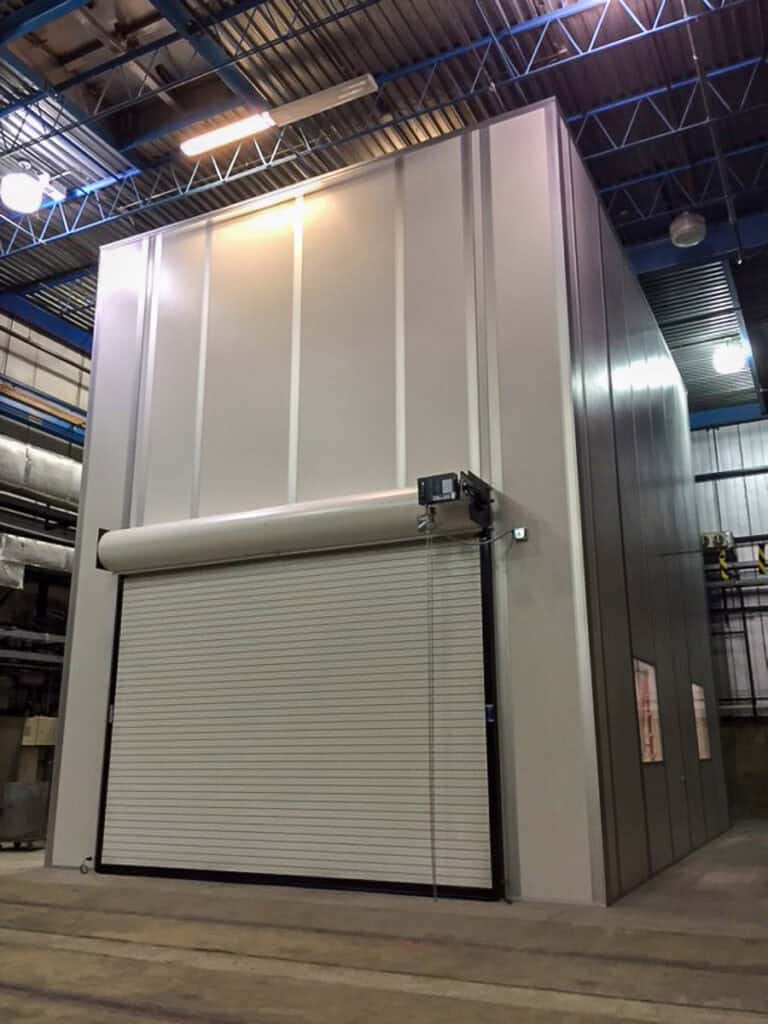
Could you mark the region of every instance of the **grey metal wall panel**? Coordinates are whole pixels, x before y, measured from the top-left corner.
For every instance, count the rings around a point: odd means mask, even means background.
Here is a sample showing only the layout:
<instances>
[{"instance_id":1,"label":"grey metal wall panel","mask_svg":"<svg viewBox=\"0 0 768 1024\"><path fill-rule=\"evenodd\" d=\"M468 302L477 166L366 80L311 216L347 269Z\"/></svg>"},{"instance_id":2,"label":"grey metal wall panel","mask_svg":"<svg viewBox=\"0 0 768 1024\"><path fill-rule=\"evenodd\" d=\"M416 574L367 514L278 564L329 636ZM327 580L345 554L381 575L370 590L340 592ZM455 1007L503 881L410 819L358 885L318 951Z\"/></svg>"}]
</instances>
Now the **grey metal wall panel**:
<instances>
[{"instance_id":1,"label":"grey metal wall panel","mask_svg":"<svg viewBox=\"0 0 768 1024\"><path fill-rule=\"evenodd\" d=\"M475 313L467 310L469 280L474 305L474 267L465 263L464 237L466 210L462 176L462 140L453 139L442 149L431 148L415 154L402 164L404 271L404 340L406 462L404 483L411 485L419 476L470 465L468 388L473 380L467 373L467 319Z\"/></svg>"},{"instance_id":2,"label":"grey metal wall panel","mask_svg":"<svg viewBox=\"0 0 768 1024\"><path fill-rule=\"evenodd\" d=\"M685 569L692 549L690 535L687 529L687 513L683 493L678 481L682 468L681 464L688 434L686 408L682 422L677 401L677 382L673 377L671 385L664 389L666 435L668 448L672 453L671 475L668 479L667 498L673 512L673 530L665 556L665 561L670 597L670 623L672 627L681 746L688 811L690 838L692 848L700 845L708 838L704 820L702 787L691 689L693 674L690 659L691 644L702 644L701 632L691 634L686 589L692 584Z\"/></svg>"},{"instance_id":3,"label":"grey metal wall panel","mask_svg":"<svg viewBox=\"0 0 768 1024\"><path fill-rule=\"evenodd\" d=\"M572 145L566 142L571 193L565 209L570 213L571 313L575 366L574 397L580 432L580 467L597 716L608 735L601 737L601 774L608 849L609 893L623 892L725 827L722 778L714 717L709 721L715 750L709 763L699 761L691 687L693 679L705 688L710 717L715 713L711 666L702 607L704 596L693 490L687 404L678 372L639 287L605 218L602 223L602 266L592 258L598 217L588 178ZM633 655L655 665L664 761L641 763L631 659ZM597 309L601 287L606 318Z\"/></svg>"},{"instance_id":4,"label":"grey metal wall panel","mask_svg":"<svg viewBox=\"0 0 768 1024\"><path fill-rule=\"evenodd\" d=\"M517 821L507 819L509 847L517 850L523 895L530 899L603 900L602 832L596 783L596 745L584 579L574 417L572 403L564 239L558 197L561 187L557 122L553 108L541 108L520 119L511 133L500 123L483 133L492 200L484 226L486 299L488 315L493 483L499 490L497 513L500 530L523 521L530 529L530 542L512 549L497 544L500 657L500 692L505 782L513 785Z\"/></svg>"},{"instance_id":5,"label":"grey metal wall panel","mask_svg":"<svg viewBox=\"0 0 768 1024\"><path fill-rule=\"evenodd\" d=\"M434 712L428 675L427 548L419 543L129 578L125 581L103 850L105 864L432 884L431 833L435 831L437 884L491 888L480 566L477 544L436 542L432 549L434 577Z\"/></svg>"},{"instance_id":6,"label":"grey metal wall panel","mask_svg":"<svg viewBox=\"0 0 768 1024\"><path fill-rule=\"evenodd\" d=\"M680 634L673 574L669 562L669 553L674 550L675 538L674 512L669 486L674 470L674 456L667 434L665 410L665 394L669 374L675 372L672 361L646 305L638 284L633 280L639 331L645 353L645 365L649 380L648 394L649 438L645 455L646 475L644 485L647 495L646 546L653 598L657 677L667 783L673 855L676 860L687 854L692 847L685 773L685 754L681 731L679 693L681 685L680 646L685 640Z\"/></svg>"},{"instance_id":7,"label":"grey metal wall panel","mask_svg":"<svg viewBox=\"0 0 768 1024\"><path fill-rule=\"evenodd\" d=\"M644 503L647 499L644 476L648 463L640 456L648 440L647 381L638 368L645 366L629 333L636 330L636 318L631 308L632 294L625 296L625 287L632 284L624 266L621 247L604 212L602 218L604 261L609 318L611 379L617 446L617 468L624 539L624 566L630 617L632 655L652 664L656 664L656 641L653 610L654 599L647 567L648 555L646 544ZM641 769L646 807L646 842L651 870L656 871L671 861L672 855L669 822L669 803L663 765L643 765ZM636 708L633 691L631 715L628 709L623 729L615 733L612 741L625 758L637 762L640 745Z\"/></svg>"},{"instance_id":8,"label":"grey metal wall panel","mask_svg":"<svg viewBox=\"0 0 768 1024\"><path fill-rule=\"evenodd\" d=\"M195 231L165 239L157 266L156 317L154 324L153 360L148 408L148 431L152 442L147 444L141 522L145 524L186 518L191 514L194 468L193 453L190 442L196 434L198 400L198 367L204 287L206 231L202 227Z\"/></svg>"},{"instance_id":9,"label":"grey metal wall panel","mask_svg":"<svg viewBox=\"0 0 768 1024\"><path fill-rule=\"evenodd\" d=\"M288 501L288 436L293 304L293 270L295 207L293 202L212 226L209 309L205 359L205 385L200 460L199 514L203 515L241 511Z\"/></svg>"},{"instance_id":10,"label":"grey metal wall panel","mask_svg":"<svg viewBox=\"0 0 768 1024\"><path fill-rule=\"evenodd\" d=\"M302 309L300 411L297 496L301 500L387 489L397 486L396 447L395 216L395 165L391 163L306 200L308 208L304 232ZM319 216L311 215L316 204Z\"/></svg>"},{"instance_id":11,"label":"grey metal wall panel","mask_svg":"<svg viewBox=\"0 0 768 1024\"><path fill-rule=\"evenodd\" d=\"M580 161L571 159L573 243L570 259L574 361L577 369L574 392L577 424L580 443L581 488L590 601L593 677L603 764L603 804L608 846L614 845L616 861L609 892L613 900L648 876L649 868L642 777L638 757L627 757L625 744L636 751L638 742L627 583L624 571L624 539L617 462L617 439L609 373L608 330L606 302L611 301L612 342L626 358L623 312L622 254L609 248L616 245L611 235L608 254L602 250L599 201ZM573 158L574 148L568 139L567 157ZM603 260L607 265L603 281Z\"/></svg>"},{"instance_id":12,"label":"grey metal wall panel","mask_svg":"<svg viewBox=\"0 0 768 1024\"><path fill-rule=\"evenodd\" d=\"M101 254L94 343L91 404L85 456L83 486L88 499L81 504L68 626L63 701L64 712L54 787L54 815L49 858L54 865L77 866L93 854L97 824L117 588L115 576L97 568L97 543L100 530L128 526L131 499L137 396L142 350L143 297L147 289L147 241L139 241Z\"/></svg>"}]
</instances>

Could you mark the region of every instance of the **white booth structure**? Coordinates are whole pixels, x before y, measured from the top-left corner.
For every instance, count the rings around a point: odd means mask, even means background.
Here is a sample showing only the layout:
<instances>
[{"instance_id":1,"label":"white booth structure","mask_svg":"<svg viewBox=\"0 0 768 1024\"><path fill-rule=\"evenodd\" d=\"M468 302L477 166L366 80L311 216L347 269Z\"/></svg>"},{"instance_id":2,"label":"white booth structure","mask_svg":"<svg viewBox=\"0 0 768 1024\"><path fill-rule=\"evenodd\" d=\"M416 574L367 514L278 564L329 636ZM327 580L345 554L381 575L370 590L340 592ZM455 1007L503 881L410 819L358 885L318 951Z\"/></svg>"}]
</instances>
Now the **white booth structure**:
<instances>
[{"instance_id":1,"label":"white booth structure","mask_svg":"<svg viewBox=\"0 0 768 1024\"><path fill-rule=\"evenodd\" d=\"M99 274L93 385L69 634L63 726L55 783L50 864L76 867L92 858L98 870L601 903L615 898L727 826L690 465L686 403L679 376L552 102L472 131L102 249ZM417 478L464 469L493 487L493 528L483 534L461 508L439 507L433 534L418 529Z\"/></svg>"}]
</instances>

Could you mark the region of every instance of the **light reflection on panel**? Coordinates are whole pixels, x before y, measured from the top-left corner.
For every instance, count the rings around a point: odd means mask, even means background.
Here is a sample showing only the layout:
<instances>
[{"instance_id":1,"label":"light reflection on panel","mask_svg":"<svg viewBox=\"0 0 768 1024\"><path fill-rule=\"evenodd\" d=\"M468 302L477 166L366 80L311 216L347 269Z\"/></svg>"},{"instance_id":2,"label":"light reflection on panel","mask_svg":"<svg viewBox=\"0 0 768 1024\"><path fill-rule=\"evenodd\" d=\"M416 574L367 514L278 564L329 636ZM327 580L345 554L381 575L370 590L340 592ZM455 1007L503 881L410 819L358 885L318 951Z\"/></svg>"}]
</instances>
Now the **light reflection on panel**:
<instances>
[{"instance_id":1,"label":"light reflection on panel","mask_svg":"<svg viewBox=\"0 0 768 1024\"><path fill-rule=\"evenodd\" d=\"M438 149L434 147L413 154L403 163L404 197L405 428L407 445L406 484L411 486L420 475L469 467L466 334L467 300L465 275L473 275L472 267L464 267L461 140L451 140Z\"/></svg>"},{"instance_id":2,"label":"light reflection on panel","mask_svg":"<svg viewBox=\"0 0 768 1024\"><path fill-rule=\"evenodd\" d=\"M307 215L304 232L301 307L301 365L298 434L298 501L396 487L395 379L395 267L394 168L391 164L305 200Z\"/></svg>"},{"instance_id":3,"label":"light reflection on panel","mask_svg":"<svg viewBox=\"0 0 768 1024\"><path fill-rule=\"evenodd\" d=\"M199 511L201 515L240 511L286 502L288 495L288 430L292 309L293 239L296 205L292 203L218 224L212 230L210 296L205 377L205 398L201 458Z\"/></svg>"},{"instance_id":4,"label":"light reflection on panel","mask_svg":"<svg viewBox=\"0 0 768 1024\"><path fill-rule=\"evenodd\" d=\"M204 266L205 228L164 238L156 282L158 288L156 330L149 409L149 435L151 440L147 448L145 494L143 522L147 524L186 518L190 515L192 493L196 412L198 355Z\"/></svg>"}]
</instances>

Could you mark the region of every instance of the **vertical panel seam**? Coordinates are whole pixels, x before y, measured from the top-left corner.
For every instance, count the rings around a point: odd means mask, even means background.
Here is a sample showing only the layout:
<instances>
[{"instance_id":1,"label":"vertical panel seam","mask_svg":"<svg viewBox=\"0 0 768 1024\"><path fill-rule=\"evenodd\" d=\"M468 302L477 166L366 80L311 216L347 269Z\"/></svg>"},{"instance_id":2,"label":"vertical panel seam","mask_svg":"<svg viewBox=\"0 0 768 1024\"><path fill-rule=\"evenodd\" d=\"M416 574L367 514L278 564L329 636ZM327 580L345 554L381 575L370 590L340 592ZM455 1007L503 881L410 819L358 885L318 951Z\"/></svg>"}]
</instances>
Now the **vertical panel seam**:
<instances>
[{"instance_id":1,"label":"vertical panel seam","mask_svg":"<svg viewBox=\"0 0 768 1024\"><path fill-rule=\"evenodd\" d=\"M472 136L465 134L461 140L460 155L462 188L463 277L465 284L465 339L469 469L476 474L480 474L479 397L478 339L477 322L477 289L473 195Z\"/></svg>"},{"instance_id":2,"label":"vertical panel seam","mask_svg":"<svg viewBox=\"0 0 768 1024\"><path fill-rule=\"evenodd\" d=\"M395 412L396 482L398 488L406 487L407 471L405 354L406 339L405 308L405 199L404 167L402 157L395 160L394 183L394 265L395 305Z\"/></svg>"},{"instance_id":3,"label":"vertical panel seam","mask_svg":"<svg viewBox=\"0 0 768 1024\"><path fill-rule=\"evenodd\" d=\"M200 323L195 414L195 431L193 445L192 489L190 499L190 514L193 519L199 516L201 487L203 434L204 425L209 316L210 300L212 240L212 223L208 221L205 227Z\"/></svg>"},{"instance_id":4,"label":"vertical panel seam","mask_svg":"<svg viewBox=\"0 0 768 1024\"><path fill-rule=\"evenodd\" d=\"M497 338L497 323L493 213L492 174L489 129L482 128L477 132L478 196L479 210L478 225L480 245L475 254L481 269L480 278L483 289L485 362L488 429L488 465L491 484L498 493L503 493L503 464L501 446L501 411ZM503 725L498 731L500 774L503 814L504 889L507 896L521 894L519 826L517 803L517 776L510 676L512 660L508 628L499 628L496 633L498 721ZM494 597L497 621L505 625L510 619L509 573L503 545L494 545Z\"/></svg>"},{"instance_id":5,"label":"vertical panel seam","mask_svg":"<svg viewBox=\"0 0 768 1024\"><path fill-rule=\"evenodd\" d=\"M297 502L298 486L299 432L301 364L303 255L304 233L304 196L299 194L294 201L292 297L289 402L288 462L288 502Z\"/></svg>"},{"instance_id":6,"label":"vertical panel seam","mask_svg":"<svg viewBox=\"0 0 768 1024\"><path fill-rule=\"evenodd\" d=\"M129 491L125 496L130 510L129 521L130 525L143 525L145 508L148 464L149 428L154 367L154 356L159 306L159 279L162 260L162 235L156 235L147 242L146 285L147 296L143 305L141 321L141 350L135 409L135 419L132 432L135 442Z\"/></svg>"}]
</instances>

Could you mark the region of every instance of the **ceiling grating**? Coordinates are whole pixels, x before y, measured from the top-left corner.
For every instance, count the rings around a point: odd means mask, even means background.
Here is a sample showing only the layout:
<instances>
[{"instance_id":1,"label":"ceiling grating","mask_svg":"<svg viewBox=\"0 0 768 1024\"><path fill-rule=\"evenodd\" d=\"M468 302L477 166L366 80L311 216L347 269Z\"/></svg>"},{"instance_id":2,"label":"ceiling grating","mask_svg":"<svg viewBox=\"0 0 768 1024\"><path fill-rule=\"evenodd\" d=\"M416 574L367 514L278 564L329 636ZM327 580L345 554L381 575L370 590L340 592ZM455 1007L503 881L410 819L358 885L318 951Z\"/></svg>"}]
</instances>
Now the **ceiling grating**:
<instances>
[{"instance_id":1,"label":"ceiling grating","mask_svg":"<svg viewBox=\"0 0 768 1024\"><path fill-rule=\"evenodd\" d=\"M694 411L708 408L758 401L758 396L751 366L736 374L721 375L714 370L713 355L718 344L747 338L741 309L729 265L726 261L715 261L695 267L641 275L641 282L647 298L687 388L690 408Z\"/></svg>"}]
</instances>

